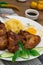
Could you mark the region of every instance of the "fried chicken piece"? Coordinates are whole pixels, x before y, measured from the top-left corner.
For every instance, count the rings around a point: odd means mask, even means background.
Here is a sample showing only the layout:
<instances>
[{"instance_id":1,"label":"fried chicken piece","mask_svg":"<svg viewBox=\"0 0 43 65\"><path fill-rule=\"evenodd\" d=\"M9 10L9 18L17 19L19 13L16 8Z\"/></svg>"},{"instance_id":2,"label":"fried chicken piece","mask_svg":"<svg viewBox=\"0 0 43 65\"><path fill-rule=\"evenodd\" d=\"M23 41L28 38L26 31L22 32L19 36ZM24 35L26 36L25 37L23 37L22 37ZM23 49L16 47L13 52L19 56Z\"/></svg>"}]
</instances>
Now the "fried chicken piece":
<instances>
[{"instance_id":1,"label":"fried chicken piece","mask_svg":"<svg viewBox=\"0 0 43 65\"><path fill-rule=\"evenodd\" d=\"M25 48L31 49L38 45L41 39L40 36L31 34L26 31L20 31L18 34L20 39L24 45Z\"/></svg>"},{"instance_id":2,"label":"fried chicken piece","mask_svg":"<svg viewBox=\"0 0 43 65\"><path fill-rule=\"evenodd\" d=\"M7 48L7 38L6 31L7 33L5 26L1 21L0 24L0 50L3 50Z\"/></svg>"},{"instance_id":3,"label":"fried chicken piece","mask_svg":"<svg viewBox=\"0 0 43 65\"><path fill-rule=\"evenodd\" d=\"M28 48L31 49L35 47L39 44L40 40L40 37L37 35L32 35L30 39L26 41L24 46L26 47L24 48Z\"/></svg>"},{"instance_id":4,"label":"fried chicken piece","mask_svg":"<svg viewBox=\"0 0 43 65\"><path fill-rule=\"evenodd\" d=\"M15 33L11 31L8 31L8 38L9 44L8 45L8 49L10 52L14 52L19 49L19 47L17 43L18 43L18 35Z\"/></svg>"}]
</instances>

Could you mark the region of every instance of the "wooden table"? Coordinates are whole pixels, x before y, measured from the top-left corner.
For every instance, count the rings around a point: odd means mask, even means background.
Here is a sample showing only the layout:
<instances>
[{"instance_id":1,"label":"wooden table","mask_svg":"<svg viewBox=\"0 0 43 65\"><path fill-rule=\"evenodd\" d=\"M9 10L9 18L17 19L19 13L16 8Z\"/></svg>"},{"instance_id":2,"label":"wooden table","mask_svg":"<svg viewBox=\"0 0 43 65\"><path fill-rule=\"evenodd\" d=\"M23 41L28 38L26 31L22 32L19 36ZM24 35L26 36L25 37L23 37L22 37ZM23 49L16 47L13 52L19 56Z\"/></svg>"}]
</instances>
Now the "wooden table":
<instances>
[{"instance_id":1,"label":"wooden table","mask_svg":"<svg viewBox=\"0 0 43 65\"><path fill-rule=\"evenodd\" d=\"M20 9L20 12L19 12L15 10L18 15L26 17L25 16L25 10L30 8L30 2L33 0L27 0L27 2L21 3L22 2L17 2L17 0L0 0L0 2L3 1L7 2L11 4L17 5ZM43 25L43 11L39 11L39 15L40 13L38 20L36 21L42 25Z\"/></svg>"}]
</instances>

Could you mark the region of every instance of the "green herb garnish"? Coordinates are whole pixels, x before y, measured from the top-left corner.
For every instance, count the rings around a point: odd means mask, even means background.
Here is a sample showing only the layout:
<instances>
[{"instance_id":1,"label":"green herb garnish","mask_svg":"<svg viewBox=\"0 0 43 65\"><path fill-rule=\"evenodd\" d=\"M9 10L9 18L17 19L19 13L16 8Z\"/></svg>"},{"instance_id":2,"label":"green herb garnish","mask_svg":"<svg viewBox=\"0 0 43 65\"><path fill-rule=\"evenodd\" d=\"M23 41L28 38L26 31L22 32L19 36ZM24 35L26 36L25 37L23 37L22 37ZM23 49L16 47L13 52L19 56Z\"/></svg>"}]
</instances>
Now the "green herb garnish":
<instances>
[{"instance_id":1,"label":"green herb garnish","mask_svg":"<svg viewBox=\"0 0 43 65\"><path fill-rule=\"evenodd\" d=\"M36 56L41 55L38 53L39 52L33 49L32 49L30 50L29 50L31 55Z\"/></svg>"},{"instance_id":2,"label":"green herb garnish","mask_svg":"<svg viewBox=\"0 0 43 65\"><path fill-rule=\"evenodd\" d=\"M12 58L12 62L14 62L19 56L20 58L20 50L19 50L15 52Z\"/></svg>"},{"instance_id":3,"label":"green herb garnish","mask_svg":"<svg viewBox=\"0 0 43 65\"><path fill-rule=\"evenodd\" d=\"M18 57L20 57L26 59L30 56L28 55L36 56L40 55L37 50L33 49L25 49L23 43L19 40L18 39L18 44L20 48L19 50L15 52L12 58L13 63Z\"/></svg>"},{"instance_id":4,"label":"green herb garnish","mask_svg":"<svg viewBox=\"0 0 43 65\"><path fill-rule=\"evenodd\" d=\"M23 43L19 40L18 39L18 44L21 49L24 49L24 47Z\"/></svg>"},{"instance_id":5,"label":"green herb garnish","mask_svg":"<svg viewBox=\"0 0 43 65\"><path fill-rule=\"evenodd\" d=\"M28 58L30 53L29 54L29 50L25 49L23 44L19 39L18 43L19 47L23 50L21 50L21 55L19 56L25 59L27 59Z\"/></svg>"},{"instance_id":6,"label":"green herb garnish","mask_svg":"<svg viewBox=\"0 0 43 65\"><path fill-rule=\"evenodd\" d=\"M30 56L29 55L26 50L27 49L23 49L21 52L21 56L19 57L26 59Z\"/></svg>"}]
</instances>

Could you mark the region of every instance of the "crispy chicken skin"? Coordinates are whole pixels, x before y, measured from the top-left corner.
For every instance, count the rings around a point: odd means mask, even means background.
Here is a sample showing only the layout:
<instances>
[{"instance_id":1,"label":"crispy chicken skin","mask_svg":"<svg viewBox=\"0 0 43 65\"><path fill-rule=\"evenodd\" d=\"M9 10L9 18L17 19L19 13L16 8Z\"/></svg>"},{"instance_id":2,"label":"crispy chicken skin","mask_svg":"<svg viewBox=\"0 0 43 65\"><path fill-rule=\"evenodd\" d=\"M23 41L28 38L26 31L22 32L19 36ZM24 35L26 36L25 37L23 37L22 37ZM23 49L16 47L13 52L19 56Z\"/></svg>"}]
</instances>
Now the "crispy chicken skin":
<instances>
[{"instance_id":1,"label":"crispy chicken skin","mask_svg":"<svg viewBox=\"0 0 43 65\"><path fill-rule=\"evenodd\" d=\"M14 52L19 49L19 47L17 43L18 41L18 35L15 33L11 31L8 31L8 41L9 45L8 43L8 49L10 52Z\"/></svg>"},{"instance_id":2,"label":"crispy chicken skin","mask_svg":"<svg viewBox=\"0 0 43 65\"><path fill-rule=\"evenodd\" d=\"M20 31L18 34L20 39L24 45L25 48L30 49L31 49L38 45L41 39L40 36L31 34L26 31Z\"/></svg>"},{"instance_id":3,"label":"crispy chicken skin","mask_svg":"<svg viewBox=\"0 0 43 65\"><path fill-rule=\"evenodd\" d=\"M7 38L5 25L1 22L0 23L0 50L3 50L7 48Z\"/></svg>"}]
</instances>

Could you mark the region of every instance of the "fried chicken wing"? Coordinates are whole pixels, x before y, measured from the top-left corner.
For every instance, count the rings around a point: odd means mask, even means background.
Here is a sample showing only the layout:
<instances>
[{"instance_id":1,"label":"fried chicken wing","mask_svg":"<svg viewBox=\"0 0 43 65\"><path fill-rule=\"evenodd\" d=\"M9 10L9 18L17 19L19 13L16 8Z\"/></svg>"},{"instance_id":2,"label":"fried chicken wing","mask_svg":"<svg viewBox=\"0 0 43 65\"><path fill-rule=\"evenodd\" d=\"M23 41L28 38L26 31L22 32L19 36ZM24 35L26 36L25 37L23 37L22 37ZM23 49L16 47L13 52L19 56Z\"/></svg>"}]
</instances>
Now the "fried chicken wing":
<instances>
[{"instance_id":1,"label":"fried chicken wing","mask_svg":"<svg viewBox=\"0 0 43 65\"><path fill-rule=\"evenodd\" d=\"M20 31L18 34L20 39L24 45L25 48L31 49L38 45L41 39L40 36L31 34L26 31Z\"/></svg>"}]
</instances>

